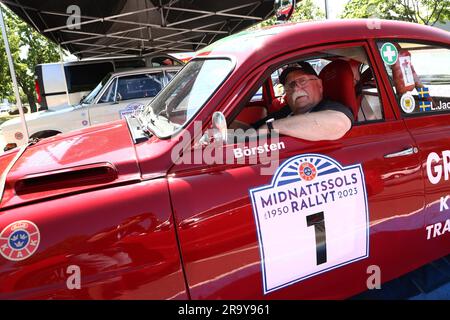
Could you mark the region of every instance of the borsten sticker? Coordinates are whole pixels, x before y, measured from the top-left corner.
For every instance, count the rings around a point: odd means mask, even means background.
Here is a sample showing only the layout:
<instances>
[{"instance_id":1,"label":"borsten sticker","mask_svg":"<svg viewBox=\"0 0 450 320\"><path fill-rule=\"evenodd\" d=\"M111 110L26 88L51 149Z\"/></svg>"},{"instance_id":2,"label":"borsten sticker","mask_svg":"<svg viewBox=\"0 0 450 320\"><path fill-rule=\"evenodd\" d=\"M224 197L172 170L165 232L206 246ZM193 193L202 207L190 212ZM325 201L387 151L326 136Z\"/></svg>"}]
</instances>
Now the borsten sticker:
<instances>
[{"instance_id":1,"label":"borsten sticker","mask_svg":"<svg viewBox=\"0 0 450 320\"><path fill-rule=\"evenodd\" d=\"M334 159L318 154L306 154L291 158L280 166L273 177L271 184L249 190L258 233L263 281L263 290L265 294L311 277L368 257L369 253L369 217L365 184L362 166L358 164L344 167Z\"/></svg>"},{"instance_id":2,"label":"borsten sticker","mask_svg":"<svg viewBox=\"0 0 450 320\"><path fill-rule=\"evenodd\" d=\"M25 220L17 221L10 224L4 228L0 235L0 252L2 256L8 260L17 261L25 260L35 253L40 243L40 233L38 227L33 222Z\"/></svg>"},{"instance_id":3,"label":"borsten sticker","mask_svg":"<svg viewBox=\"0 0 450 320\"><path fill-rule=\"evenodd\" d=\"M413 96L409 93L405 93L401 98L401 100L400 102L402 110L406 113L411 113L414 111L415 107L415 101Z\"/></svg>"}]
</instances>

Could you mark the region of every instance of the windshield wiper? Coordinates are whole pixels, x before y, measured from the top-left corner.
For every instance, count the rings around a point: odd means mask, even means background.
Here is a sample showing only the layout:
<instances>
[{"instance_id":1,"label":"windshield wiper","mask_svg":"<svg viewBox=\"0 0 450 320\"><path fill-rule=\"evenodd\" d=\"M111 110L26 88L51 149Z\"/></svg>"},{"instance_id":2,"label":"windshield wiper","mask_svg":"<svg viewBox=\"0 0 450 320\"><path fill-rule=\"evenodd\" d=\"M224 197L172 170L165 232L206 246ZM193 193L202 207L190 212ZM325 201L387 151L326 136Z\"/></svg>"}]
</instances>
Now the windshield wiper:
<instances>
[{"instance_id":1,"label":"windshield wiper","mask_svg":"<svg viewBox=\"0 0 450 320\"><path fill-rule=\"evenodd\" d=\"M171 122L167 116L166 118L166 112L163 110L156 114L150 106L139 113L138 115L139 121L143 124L143 129L154 135L158 136L157 132L161 133L168 132L172 132L180 128L181 125Z\"/></svg>"},{"instance_id":2,"label":"windshield wiper","mask_svg":"<svg viewBox=\"0 0 450 320\"><path fill-rule=\"evenodd\" d=\"M139 115L132 115L134 116L129 116L125 117L126 119L127 124L133 139L135 143L139 143L148 140L153 134L146 129L145 130L145 125L140 118Z\"/></svg>"},{"instance_id":3,"label":"windshield wiper","mask_svg":"<svg viewBox=\"0 0 450 320\"><path fill-rule=\"evenodd\" d=\"M154 113L152 108L149 108L149 112L147 112L144 116L144 112L140 112L137 116L137 117L142 125L143 130L153 135L155 134L153 130L149 128L151 127L149 126L156 127L156 122L159 116Z\"/></svg>"},{"instance_id":4,"label":"windshield wiper","mask_svg":"<svg viewBox=\"0 0 450 320\"><path fill-rule=\"evenodd\" d=\"M133 115L131 118L135 118L139 124L139 127L142 132L145 133L148 138L150 138L154 133L149 130L146 123L143 121L142 116L142 112L140 112L138 113Z\"/></svg>"}]
</instances>

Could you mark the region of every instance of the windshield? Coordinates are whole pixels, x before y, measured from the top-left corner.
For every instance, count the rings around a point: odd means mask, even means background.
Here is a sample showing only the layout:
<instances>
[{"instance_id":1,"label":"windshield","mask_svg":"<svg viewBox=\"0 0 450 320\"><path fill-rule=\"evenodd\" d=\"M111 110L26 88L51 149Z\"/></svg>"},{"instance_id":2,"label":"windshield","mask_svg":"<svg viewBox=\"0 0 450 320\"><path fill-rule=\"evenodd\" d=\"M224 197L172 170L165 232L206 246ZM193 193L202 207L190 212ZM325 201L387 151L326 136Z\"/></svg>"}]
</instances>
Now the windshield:
<instances>
[{"instance_id":1,"label":"windshield","mask_svg":"<svg viewBox=\"0 0 450 320\"><path fill-rule=\"evenodd\" d=\"M191 119L213 94L230 72L233 65L231 61L227 59L201 59L189 62L155 98L150 104L145 107L141 117L150 130L160 137L167 137L171 135L179 128L188 123Z\"/></svg>"},{"instance_id":2,"label":"windshield","mask_svg":"<svg viewBox=\"0 0 450 320\"><path fill-rule=\"evenodd\" d=\"M103 87L108 81L111 76L111 73L108 73L96 87L84 98L80 101L80 103L87 104L91 104L93 103L95 98L99 92L100 92Z\"/></svg>"}]
</instances>

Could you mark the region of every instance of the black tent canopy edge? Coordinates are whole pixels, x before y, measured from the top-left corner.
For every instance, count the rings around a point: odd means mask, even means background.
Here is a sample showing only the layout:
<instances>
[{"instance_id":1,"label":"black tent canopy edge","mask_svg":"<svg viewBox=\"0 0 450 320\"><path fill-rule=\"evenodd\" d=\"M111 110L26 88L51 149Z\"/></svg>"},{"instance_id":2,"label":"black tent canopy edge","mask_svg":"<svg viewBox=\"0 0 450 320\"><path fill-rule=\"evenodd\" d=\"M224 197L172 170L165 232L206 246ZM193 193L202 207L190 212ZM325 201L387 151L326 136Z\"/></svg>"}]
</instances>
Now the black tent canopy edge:
<instances>
[{"instance_id":1,"label":"black tent canopy edge","mask_svg":"<svg viewBox=\"0 0 450 320\"><path fill-rule=\"evenodd\" d=\"M173 52L196 51L219 39L242 30L273 15L274 0L232 0L222 1L200 0L95 0L50 0L46 1L24 0L0 0L5 5L40 33L81 59L88 58L131 56L143 56L160 52Z\"/></svg>"}]
</instances>

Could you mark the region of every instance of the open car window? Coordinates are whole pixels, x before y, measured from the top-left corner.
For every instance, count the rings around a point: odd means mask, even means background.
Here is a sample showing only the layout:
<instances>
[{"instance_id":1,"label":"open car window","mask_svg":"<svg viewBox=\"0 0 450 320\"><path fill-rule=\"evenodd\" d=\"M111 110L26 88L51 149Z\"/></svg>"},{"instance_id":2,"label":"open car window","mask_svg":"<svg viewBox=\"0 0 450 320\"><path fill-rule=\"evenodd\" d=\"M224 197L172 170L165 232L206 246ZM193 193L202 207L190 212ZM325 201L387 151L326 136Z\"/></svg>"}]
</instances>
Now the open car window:
<instances>
[{"instance_id":1,"label":"open car window","mask_svg":"<svg viewBox=\"0 0 450 320\"><path fill-rule=\"evenodd\" d=\"M323 82L323 99L334 101L348 107L354 115L354 125L369 123L384 120L384 114L378 89L366 51L363 46L356 46L317 51L279 65L274 65L269 68L270 74L260 81L264 85L270 83L273 87L273 95L269 101L261 100L259 104L255 104L255 99L260 94L261 86L255 90L247 102L243 101L237 116L229 120L229 124L235 120L249 126L256 128L262 120L270 115L279 111L287 106L284 85L280 83L279 77L282 71L289 66L295 66L302 62L308 63L314 70L318 78Z\"/></svg>"}]
</instances>

